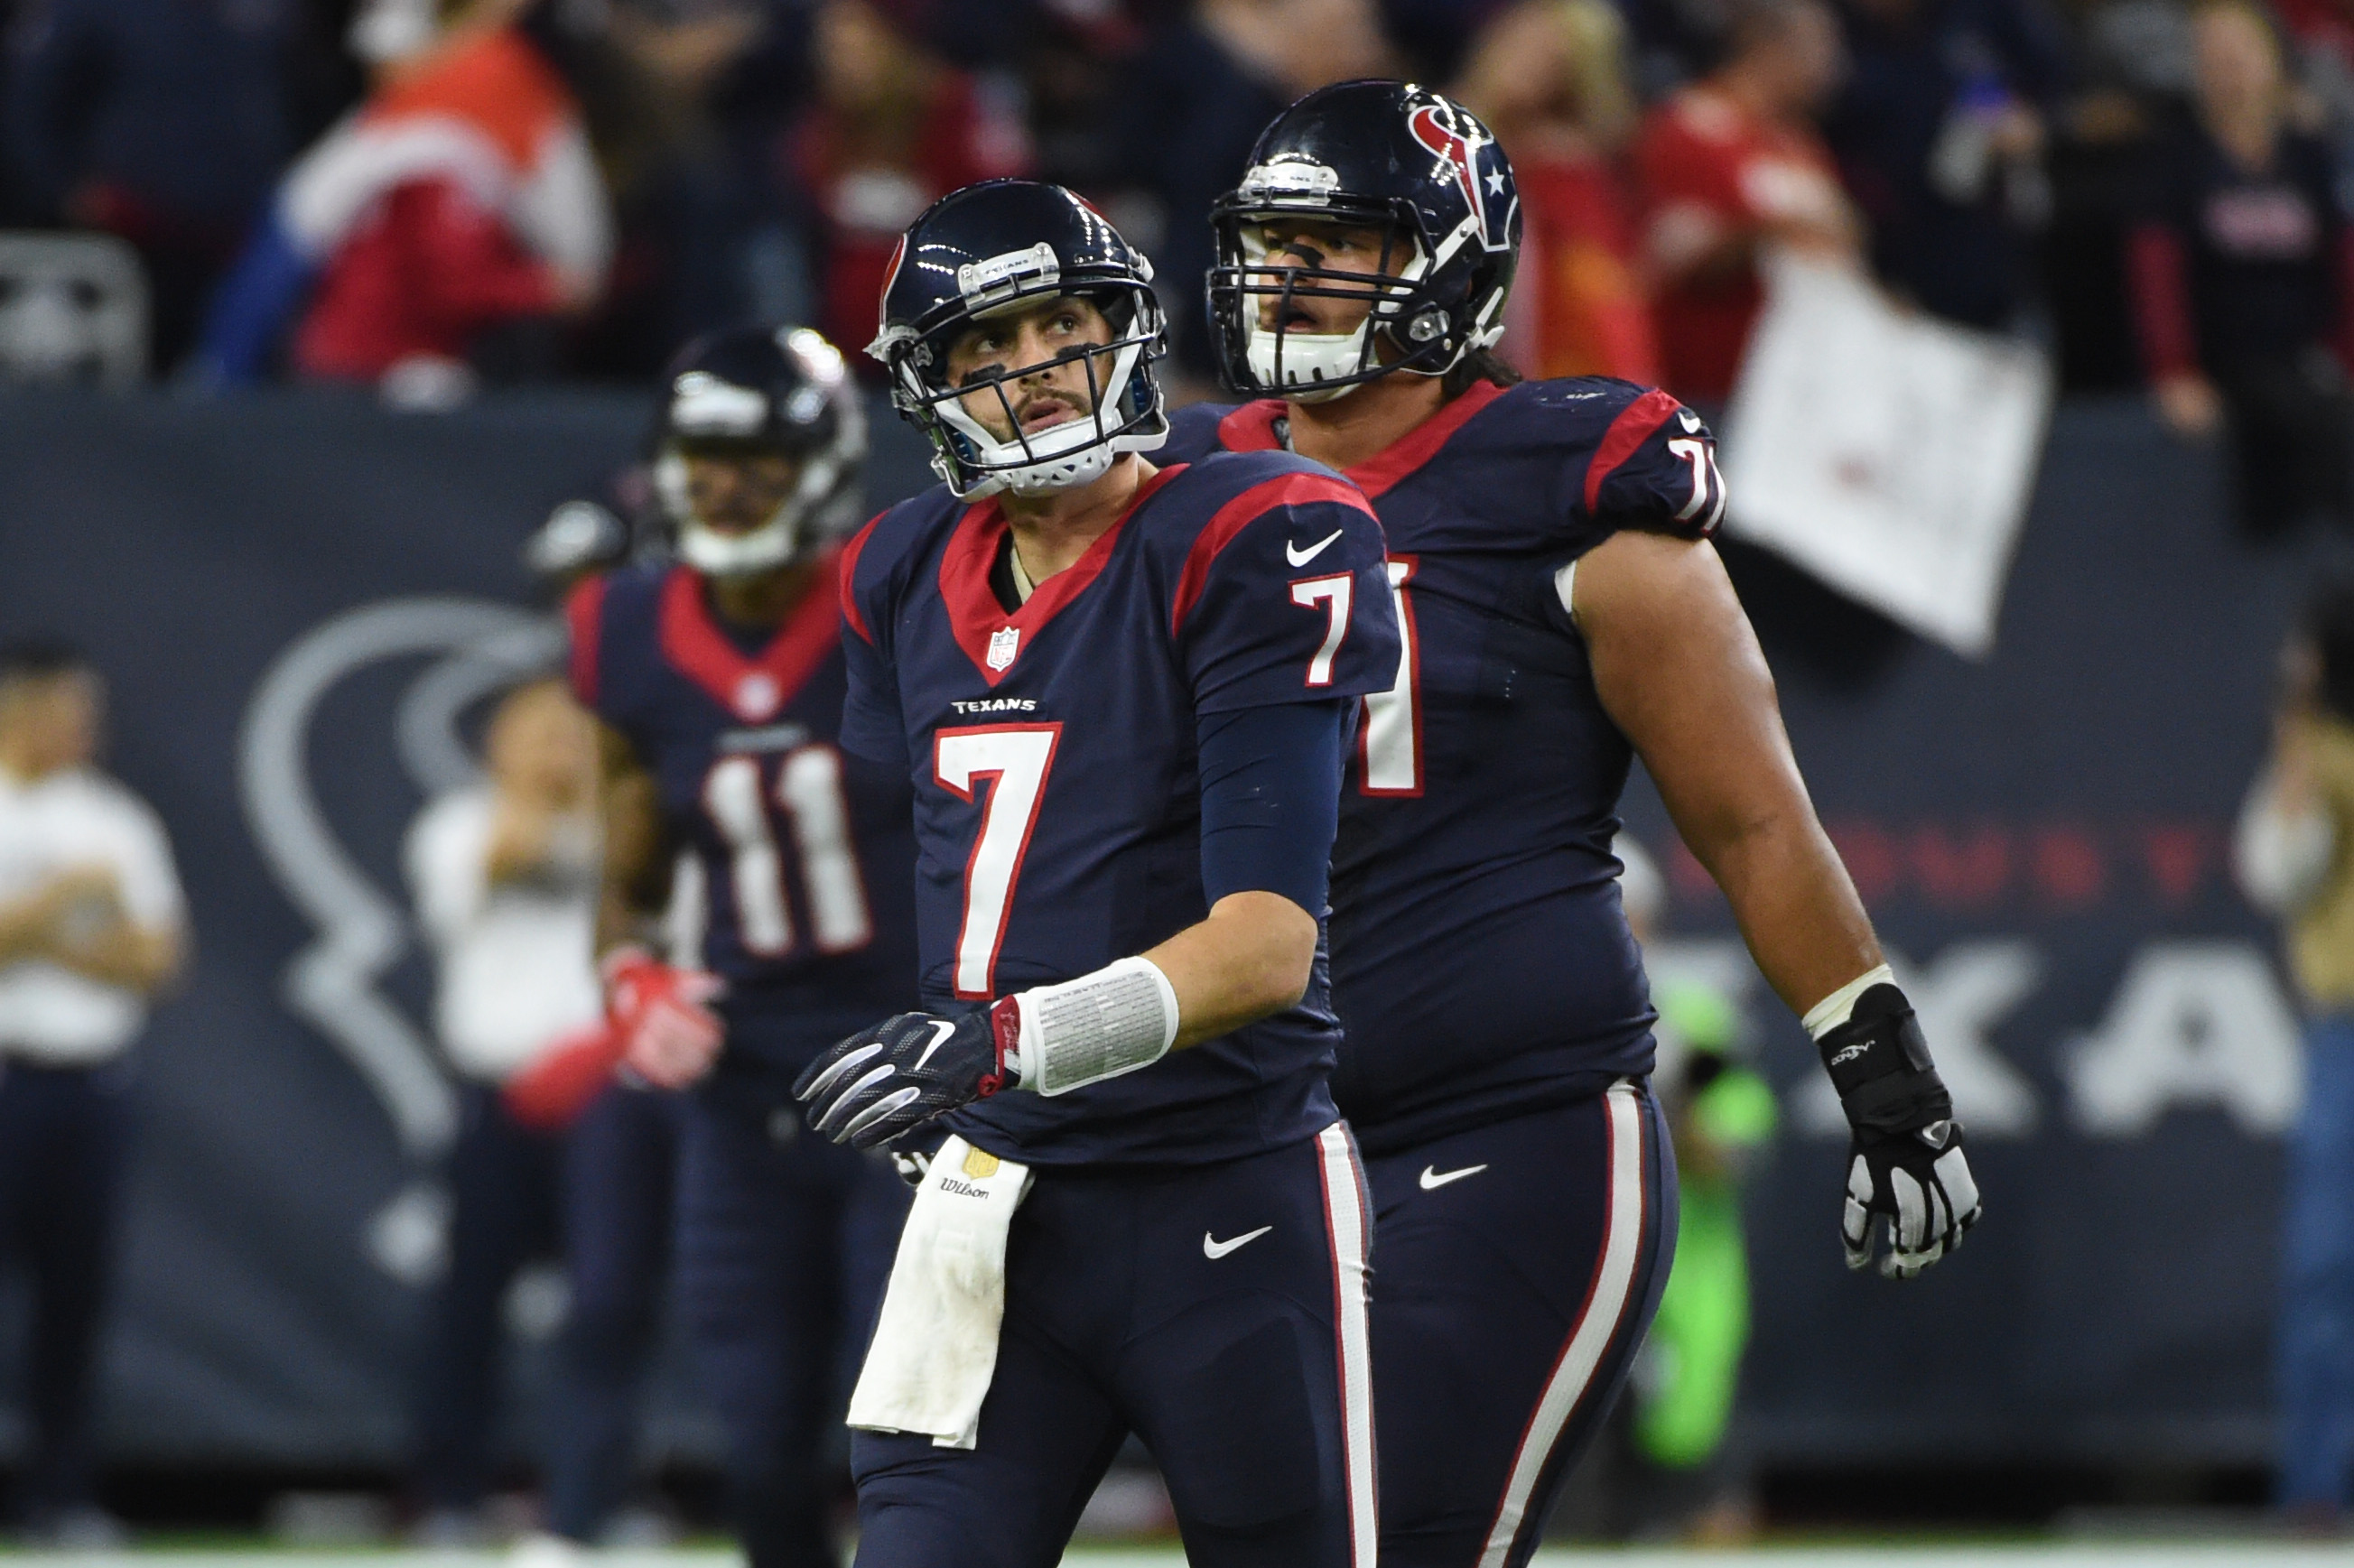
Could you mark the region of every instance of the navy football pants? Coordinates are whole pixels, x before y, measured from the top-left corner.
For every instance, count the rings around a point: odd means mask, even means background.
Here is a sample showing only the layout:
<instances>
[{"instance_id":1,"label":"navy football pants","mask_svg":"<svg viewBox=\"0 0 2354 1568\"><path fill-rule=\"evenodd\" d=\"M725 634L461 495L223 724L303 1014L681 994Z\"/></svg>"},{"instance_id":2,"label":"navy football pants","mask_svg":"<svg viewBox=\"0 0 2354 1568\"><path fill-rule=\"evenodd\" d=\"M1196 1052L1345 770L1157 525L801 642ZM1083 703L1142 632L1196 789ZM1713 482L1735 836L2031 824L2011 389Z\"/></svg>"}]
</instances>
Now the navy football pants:
<instances>
[{"instance_id":1,"label":"navy football pants","mask_svg":"<svg viewBox=\"0 0 2354 1568\"><path fill-rule=\"evenodd\" d=\"M1516 1568L1528 1561L1571 1464L1600 1431L1654 1313L1671 1263L1677 1218L1672 1150L1647 1086L1624 1078L1601 1096L1432 1140L1366 1161L1375 1208L1379 1265L1371 1318L1377 1413L1381 1433L1381 1568Z\"/></svg>"},{"instance_id":2,"label":"navy football pants","mask_svg":"<svg viewBox=\"0 0 2354 1568\"><path fill-rule=\"evenodd\" d=\"M861 1527L859 1568L1054 1568L1087 1500L1130 1430L1144 1441L1167 1480L1192 1568L1373 1568L1374 1481L1364 1316L1365 1204L1360 1168L1348 1132L1338 1124L1315 1138L1242 1160L1191 1168L1042 1168L1012 1225L999 1354L973 1451L935 1447L928 1437L857 1432L852 1440Z\"/></svg>"},{"instance_id":3,"label":"navy football pants","mask_svg":"<svg viewBox=\"0 0 2354 1568\"><path fill-rule=\"evenodd\" d=\"M847 1400L846 1371L864 1353L911 1193L885 1159L831 1144L803 1128L797 1106L766 1116L700 1093L687 1099L683 1124L677 1240L679 1302L702 1378L725 1428L737 1525L752 1568L836 1568L825 1522L825 1463Z\"/></svg>"},{"instance_id":4,"label":"navy football pants","mask_svg":"<svg viewBox=\"0 0 2354 1568\"><path fill-rule=\"evenodd\" d=\"M668 1287L673 1191L683 1096L616 1083L603 1089L570 1129L564 1156L563 1221L570 1306L558 1348L559 1376L552 1392L546 1480L548 1526L555 1532L583 1542L593 1541L631 1490L634 1465L641 1391L659 1342L661 1309Z\"/></svg>"}]
</instances>

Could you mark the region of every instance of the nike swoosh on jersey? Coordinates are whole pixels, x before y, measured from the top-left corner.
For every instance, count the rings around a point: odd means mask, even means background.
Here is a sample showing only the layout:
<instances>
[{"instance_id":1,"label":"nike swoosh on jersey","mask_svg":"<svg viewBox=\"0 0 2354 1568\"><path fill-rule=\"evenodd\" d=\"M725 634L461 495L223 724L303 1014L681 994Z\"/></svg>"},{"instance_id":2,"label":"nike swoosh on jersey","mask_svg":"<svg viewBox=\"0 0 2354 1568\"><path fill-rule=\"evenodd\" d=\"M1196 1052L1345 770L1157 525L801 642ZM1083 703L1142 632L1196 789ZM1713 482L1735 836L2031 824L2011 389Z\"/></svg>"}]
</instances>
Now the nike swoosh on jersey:
<instances>
[{"instance_id":1,"label":"nike swoosh on jersey","mask_svg":"<svg viewBox=\"0 0 2354 1568\"><path fill-rule=\"evenodd\" d=\"M1320 541L1303 550L1288 540L1285 548L1287 558L1290 566L1295 568L1304 567L1341 537L1343 530L1336 528L1332 533Z\"/></svg>"},{"instance_id":2,"label":"nike swoosh on jersey","mask_svg":"<svg viewBox=\"0 0 2354 1568\"><path fill-rule=\"evenodd\" d=\"M935 1020L931 1026L935 1032L933 1037L915 1063L911 1071L920 1072L929 1058L948 1037L954 1033L956 1025L953 1022L945 1020Z\"/></svg>"},{"instance_id":3,"label":"nike swoosh on jersey","mask_svg":"<svg viewBox=\"0 0 2354 1568\"><path fill-rule=\"evenodd\" d=\"M1431 1191L1476 1174L1488 1169L1488 1165L1483 1163L1442 1173L1436 1171L1434 1167L1426 1165L1418 1180L1421 1190Z\"/></svg>"},{"instance_id":4,"label":"nike swoosh on jersey","mask_svg":"<svg viewBox=\"0 0 2354 1568\"><path fill-rule=\"evenodd\" d=\"M1222 1258L1255 1240L1269 1233L1273 1227L1269 1224L1225 1241L1216 1241L1208 1231L1204 1233L1204 1250L1205 1256L1214 1260Z\"/></svg>"}]
</instances>

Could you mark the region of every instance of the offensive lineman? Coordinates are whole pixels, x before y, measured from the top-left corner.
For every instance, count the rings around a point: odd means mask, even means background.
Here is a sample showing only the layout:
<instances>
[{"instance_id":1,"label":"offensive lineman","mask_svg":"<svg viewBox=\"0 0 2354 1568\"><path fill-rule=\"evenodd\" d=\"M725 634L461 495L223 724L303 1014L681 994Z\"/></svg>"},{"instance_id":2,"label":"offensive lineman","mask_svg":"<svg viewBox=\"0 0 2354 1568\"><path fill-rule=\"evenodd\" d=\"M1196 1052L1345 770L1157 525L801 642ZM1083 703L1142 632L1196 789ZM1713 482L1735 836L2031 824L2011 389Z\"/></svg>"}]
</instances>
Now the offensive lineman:
<instances>
[{"instance_id":1,"label":"offensive lineman","mask_svg":"<svg viewBox=\"0 0 2354 1568\"><path fill-rule=\"evenodd\" d=\"M680 565L634 567L587 582L569 600L572 686L600 722L606 854L599 936L610 1017L628 1065L660 1087L695 1086L683 1111L676 1238L679 1298L703 1376L726 1430L737 1521L753 1568L831 1568L822 1470L842 1350L864 1341L907 1201L891 1166L802 1135L790 1087L803 1065L845 1031L913 997L912 842L905 783L835 749L845 678L835 584L864 447L862 410L840 353L813 331L741 328L698 340L681 353L665 379L653 478L676 534ZM705 922L701 969L675 969L655 958L674 863Z\"/></svg>"},{"instance_id":2,"label":"offensive lineman","mask_svg":"<svg viewBox=\"0 0 2354 1568\"><path fill-rule=\"evenodd\" d=\"M1523 383L1493 356L1522 223L1509 162L1481 122L1442 95L1400 82L1358 81L1308 94L1262 133L1240 187L1218 203L1210 313L1226 379L1265 400L1179 415L1171 454L1290 450L1347 473L1382 516L1405 650L1388 689L1369 698L1335 850L1331 933L1334 1002L1348 1033L1333 1090L1366 1152L1382 1264L1372 1320L1381 1437L1384 1568L1498 1568L1528 1561L1562 1479L1615 1398L1663 1287L1675 1237L1673 1161L1649 1085L1655 1013L1620 904L1610 843L1631 756L1641 755L1685 841L1723 887L1762 972L1813 1033L1855 1130L1842 1227L1850 1267L1871 1262L1875 1215L1890 1220L1882 1273L1907 1278L1957 1245L1979 1210L1947 1095L1795 768L1762 655L1709 540L1725 504L1707 429L1668 394L1602 378Z\"/></svg>"},{"instance_id":3,"label":"offensive lineman","mask_svg":"<svg viewBox=\"0 0 2354 1568\"><path fill-rule=\"evenodd\" d=\"M1387 682L1398 656L1377 524L1356 491L1284 452L1224 455L1159 470L1146 460L1168 429L1150 364L1164 337L1148 267L1108 224L1060 187L1000 180L954 193L916 221L886 285L877 343L900 410L931 437L946 486L887 512L851 546L843 609L854 667L842 744L907 768L916 790L924 1005L846 1039L803 1077L819 1129L871 1145L953 1111L914 1207L851 1419L866 1568L1034 1568L1053 1562L1125 1434L1136 1431L1161 1464L1196 1568L1371 1568L1376 1532L1364 1328L1364 1220L1355 1151L1325 1089L1337 1036L1319 959L1331 832L1356 698ZM871 1383L961 1336L977 1340L970 1418L863 1415ZM975 1323L958 1294L1002 1259L1002 1289ZM1016 1171L993 1255L972 1238ZM949 1305L896 1332L903 1291ZM906 1404L934 1404L935 1380L907 1378Z\"/></svg>"}]
</instances>

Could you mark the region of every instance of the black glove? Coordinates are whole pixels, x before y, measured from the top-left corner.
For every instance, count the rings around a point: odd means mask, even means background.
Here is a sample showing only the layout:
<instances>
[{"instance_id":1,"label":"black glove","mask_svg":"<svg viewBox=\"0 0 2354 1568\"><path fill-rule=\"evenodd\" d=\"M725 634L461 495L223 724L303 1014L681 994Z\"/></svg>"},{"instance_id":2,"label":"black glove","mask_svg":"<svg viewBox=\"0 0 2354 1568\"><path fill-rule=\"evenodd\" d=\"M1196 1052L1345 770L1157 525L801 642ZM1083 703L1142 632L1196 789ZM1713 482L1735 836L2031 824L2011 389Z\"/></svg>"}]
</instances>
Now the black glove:
<instances>
[{"instance_id":1,"label":"black glove","mask_svg":"<svg viewBox=\"0 0 2354 1568\"><path fill-rule=\"evenodd\" d=\"M1849 1268L1859 1270L1873 1260L1872 1216L1886 1215L1890 1251L1878 1263L1884 1277L1909 1279L1956 1247L1983 1210L1965 1154L1961 1125L1952 1119L1951 1099L1928 1054L1914 1010L1897 987L1886 983L1872 986L1857 1000L1849 1021L1817 1042L1853 1132L1841 1230Z\"/></svg>"},{"instance_id":2,"label":"black glove","mask_svg":"<svg viewBox=\"0 0 2354 1568\"><path fill-rule=\"evenodd\" d=\"M816 1130L837 1142L865 1149L883 1144L941 1115L994 1094L1018 1081L1003 1062L1004 1050L1018 1038L1019 1014L1010 1001L954 1018L926 1012L904 1012L839 1042L809 1065L793 1086Z\"/></svg>"}]
</instances>

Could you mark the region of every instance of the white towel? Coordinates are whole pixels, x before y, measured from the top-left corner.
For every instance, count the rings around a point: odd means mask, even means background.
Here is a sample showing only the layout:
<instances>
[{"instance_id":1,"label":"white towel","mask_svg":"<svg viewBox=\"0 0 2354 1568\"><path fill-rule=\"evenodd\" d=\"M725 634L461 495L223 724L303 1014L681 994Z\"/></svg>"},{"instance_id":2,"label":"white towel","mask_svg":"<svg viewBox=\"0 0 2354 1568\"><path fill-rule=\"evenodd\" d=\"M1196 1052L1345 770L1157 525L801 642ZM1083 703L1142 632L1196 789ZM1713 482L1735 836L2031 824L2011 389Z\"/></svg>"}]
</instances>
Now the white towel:
<instances>
[{"instance_id":1,"label":"white towel","mask_svg":"<svg viewBox=\"0 0 2354 1568\"><path fill-rule=\"evenodd\" d=\"M856 1429L929 1435L936 1446L966 1449L975 1447L980 1413L993 1374L1003 1310L1005 1259L1010 1222L1031 1184L1029 1167L993 1156L952 1135L934 1157L905 1224L879 1319L849 1407L848 1425Z\"/></svg>"}]
</instances>

